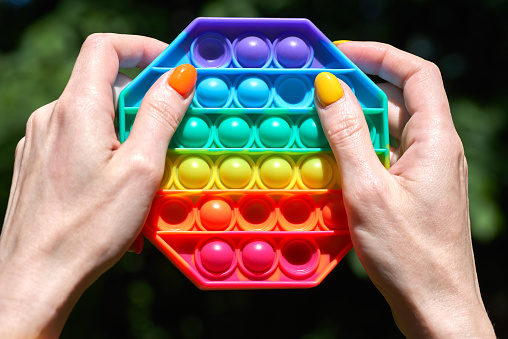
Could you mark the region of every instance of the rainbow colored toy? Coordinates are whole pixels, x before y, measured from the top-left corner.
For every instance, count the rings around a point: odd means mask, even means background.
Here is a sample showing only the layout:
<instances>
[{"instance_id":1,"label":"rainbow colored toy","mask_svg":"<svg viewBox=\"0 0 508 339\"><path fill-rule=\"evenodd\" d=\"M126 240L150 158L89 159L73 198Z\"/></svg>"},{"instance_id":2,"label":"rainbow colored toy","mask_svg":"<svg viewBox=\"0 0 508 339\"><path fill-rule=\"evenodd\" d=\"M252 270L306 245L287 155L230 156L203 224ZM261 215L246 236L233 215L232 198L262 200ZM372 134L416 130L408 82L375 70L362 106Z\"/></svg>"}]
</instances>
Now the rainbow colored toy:
<instances>
[{"instance_id":1,"label":"rainbow colored toy","mask_svg":"<svg viewBox=\"0 0 508 339\"><path fill-rule=\"evenodd\" d=\"M163 179L142 233L200 289L304 288L318 285L352 247L342 200L340 177L336 163L320 124L314 105L314 80L317 74L325 70L336 75L352 88L364 111L375 152L386 167L389 163L387 100L385 94L349 60L307 19L196 18L162 54L122 91L119 101L119 132L122 143L127 138L141 101L149 88L160 75L183 63L192 63L197 69L196 94L170 145Z\"/></svg>"}]
</instances>

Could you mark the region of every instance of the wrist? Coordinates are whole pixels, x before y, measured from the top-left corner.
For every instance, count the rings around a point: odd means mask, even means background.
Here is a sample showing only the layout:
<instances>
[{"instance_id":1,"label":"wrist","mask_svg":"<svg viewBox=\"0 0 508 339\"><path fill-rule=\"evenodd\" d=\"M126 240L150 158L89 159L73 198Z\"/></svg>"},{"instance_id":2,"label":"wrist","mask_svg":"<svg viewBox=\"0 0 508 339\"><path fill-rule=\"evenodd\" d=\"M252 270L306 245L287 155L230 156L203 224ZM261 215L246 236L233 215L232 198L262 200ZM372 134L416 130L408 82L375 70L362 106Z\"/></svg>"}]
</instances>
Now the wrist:
<instances>
[{"instance_id":1,"label":"wrist","mask_svg":"<svg viewBox=\"0 0 508 339\"><path fill-rule=\"evenodd\" d=\"M36 257L26 257L22 255L12 254L0 264L0 337L17 338L38 337L42 338L51 337L58 337L73 307L86 287L84 283L84 277L79 275L79 271L57 263L49 256L40 255Z\"/></svg>"},{"instance_id":2,"label":"wrist","mask_svg":"<svg viewBox=\"0 0 508 339\"><path fill-rule=\"evenodd\" d=\"M475 291L471 291L467 293L464 291L456 291L457 293L446 294L440 293L436 293L429 297L428 295L413 293L411 298L403 298L396 302L389 302L397 325L404 334L409 338L416 338L420 337L431 338L495 338L493 327L485 309L482 301Z\"/></svg>"}]
</instances>

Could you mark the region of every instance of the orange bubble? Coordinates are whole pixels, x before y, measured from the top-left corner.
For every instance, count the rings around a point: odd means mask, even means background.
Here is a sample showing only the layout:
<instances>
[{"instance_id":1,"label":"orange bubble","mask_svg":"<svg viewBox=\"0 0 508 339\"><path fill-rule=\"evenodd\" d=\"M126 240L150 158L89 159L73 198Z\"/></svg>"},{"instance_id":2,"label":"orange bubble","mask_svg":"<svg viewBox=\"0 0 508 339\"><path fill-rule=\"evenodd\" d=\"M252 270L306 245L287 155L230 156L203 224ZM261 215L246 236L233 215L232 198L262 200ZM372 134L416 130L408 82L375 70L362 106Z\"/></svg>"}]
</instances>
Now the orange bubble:
<instances>
[{"instance_id":1,"label":"orange bubble","mask_svg":"<svg viewBox=\"0 0 508 339\"><path fill-rule=\"evenodd\" d=\"M323 206L321 211L324 225L329 228L337 230L342 229L347 230L348 226L347 217L344 205L342 199L338 197L336 197L328 200Z\"/></svg>"},{"instance_id":2,"label":"orange bubble","mask_svg":"<svg viewBox=\"0 0 508 339\"><path fill-rule=\"evenodd\" d=\"M206 229L214 231L224 230L230 225L232 217L232 210L229 204L223 200L217 199L211 199L203 204L200 209L200 220L202 224Z\"/></svg>"}]
</instances>

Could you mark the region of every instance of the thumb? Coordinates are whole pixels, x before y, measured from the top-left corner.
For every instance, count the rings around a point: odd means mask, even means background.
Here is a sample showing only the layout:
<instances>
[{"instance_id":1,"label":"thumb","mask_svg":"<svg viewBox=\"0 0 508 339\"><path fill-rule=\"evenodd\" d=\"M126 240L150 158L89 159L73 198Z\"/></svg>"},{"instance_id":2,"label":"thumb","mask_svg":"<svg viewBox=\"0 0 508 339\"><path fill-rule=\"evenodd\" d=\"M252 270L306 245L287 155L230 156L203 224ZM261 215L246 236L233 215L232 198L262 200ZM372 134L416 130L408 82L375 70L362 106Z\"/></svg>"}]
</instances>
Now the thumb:
<instances>
[{"instance_id":1,"label":"thumb","mask_svg":"<svg viewBox=\"0 0 508 339\"><path fill-rule=\"evenodd\" d=\"M382 166L373 148L367 123L361 106L350 88L343 82L339 80L332 73L325 72L318 74L315 80L316 107L323 128L338 164L343 187L349 183L358 182L362 176L372 178L373 174L380 173Z\"/></svg>"},{"instance_id":2,"label":"thumb","mask_svg":"<svg viewBox=\"0 0 508 339\"><path fill-rule=\"evenodd\" d=\"M182 119L192 100L197 74L196 70L191 64L184 64L161 76L151 87L145 95L139 109L131 131L123 147L131 150L135 148L137 153L146 155L150 154L154 159L164 159L170 140Z\"/></svg>"}]
</instances>

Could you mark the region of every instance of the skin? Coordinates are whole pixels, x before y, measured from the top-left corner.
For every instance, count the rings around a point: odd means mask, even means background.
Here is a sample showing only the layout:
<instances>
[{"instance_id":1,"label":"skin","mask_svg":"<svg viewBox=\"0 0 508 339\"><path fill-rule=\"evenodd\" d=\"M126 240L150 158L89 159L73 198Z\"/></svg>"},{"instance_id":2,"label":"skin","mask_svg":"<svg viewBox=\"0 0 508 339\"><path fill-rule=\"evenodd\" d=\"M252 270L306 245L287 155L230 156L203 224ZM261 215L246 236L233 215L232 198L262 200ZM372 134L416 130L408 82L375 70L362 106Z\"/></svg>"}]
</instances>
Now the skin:
<instances>
[{"instance_id":1,"label":"skin","mask_svg":"<svg viewBox=\"0 0 508 339\"><path fill-rule=\"evenodd\" d=\"M70 312L84 290L123 255L138 235L163 174L164 160L169 141L192 98L193 90L183 97L166 83L170 74L163 75L146 94L128 140L122 146L117 140L113 126L114 108L111 89L120 67L146 67L167 45L161 42L142 37L101 34L89 37L83 46L68 84L58 100L35 111L28 121L26 135L17 146L11 193L0 242L0 338L55 337L59 335ZM318 112L338 162L342 177L344 198L355 248L368 274L391 306L396 322L404 333L411 337L494 337L494 332L484 309L478 286L469 230L467 191L467 168L461 143L455 131L438 69L428 62L383 44L348 42L339 46L364 72L379 75L391 83L382 86L390 98L389 119L391 133L399 140L399 148L393 150L392 168L388 171L381 166L373 151L366 123L358 101L343 82L344 95L336 102L324 107L317 102Z\"/></svg>"},{"instance_id":2,"label":"skin","mask_svg":"<svg viewBox=\"0 0 508 339\"><path fill-rule=\"evenodd\" d=\"M347 42L337 46L365 73L377 75L389 82L381 85L389 100L388 114L390 134L398 140L398 147L391 150L391 168L387 171L381 164L373 150L367 125L359 103L345 83L341 82L344 94L339 100L324 107L317 101L318 113L338 163L342 178L343 193L353 244L360 260L371 279L390 305L395 320L401 331L409 337L496 337L484 307L480 293L471 242L467 186L467 165L461 141L454 127L446 95L439 70L434 64L385 44L360 42Z\"/></svg>"}]
</instances>

